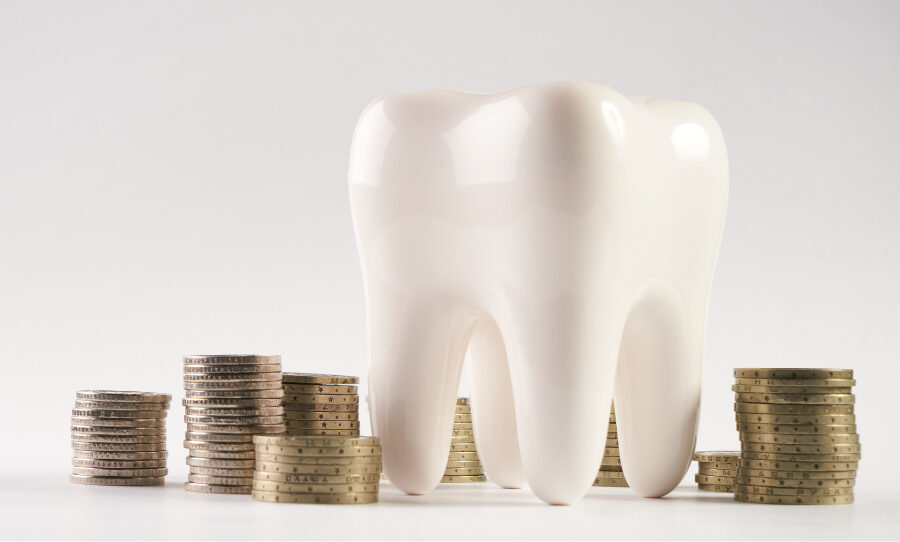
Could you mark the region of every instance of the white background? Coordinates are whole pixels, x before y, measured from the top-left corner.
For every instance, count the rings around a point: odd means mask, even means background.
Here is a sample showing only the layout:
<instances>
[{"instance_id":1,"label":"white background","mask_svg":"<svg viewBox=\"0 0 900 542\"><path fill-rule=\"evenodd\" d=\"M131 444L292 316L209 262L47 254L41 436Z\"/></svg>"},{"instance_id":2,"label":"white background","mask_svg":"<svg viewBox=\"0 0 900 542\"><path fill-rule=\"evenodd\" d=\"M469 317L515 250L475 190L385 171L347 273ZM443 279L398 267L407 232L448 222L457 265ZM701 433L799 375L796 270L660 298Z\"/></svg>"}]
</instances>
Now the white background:
<instances>
[{"instance_id":1,"label":"white background","mask_svg":"<svg viewBox=\"0 0 900 542\"><path fill-rule=\"evenodd\" d=\"M796 532L826 536L900 536L894 516L880 513L897 484L898 307L900 170L900 3L896 2L454 2L0 2L0 358L4 365L0 426L3 503L8 536L78 535L76 530L40 531L21 495L55 494L60 508L86 494L64 484L69 464L68 416L78 388L140 389L172 393L170 481L177 487L187 469L181 463L180 356L187 353L280 353L286 370L366 374L364 300L347 199L347 155L355 119L369 100L385 92L448 88L488 92L535 81L584 80L605 83L628 95L654 95L702 103L719 119L729 147L731 178L729 213L710 306L699 448L736 448L730 387L732 368L778 366L850 367L856 370L859 430L864 448L855 505L836 524L799 521ZM632 531L602 531L605 508L587 499L571 509L587 519L566 532L564 514L533 506L517 525L530 530L473 531L470 536L549 536L539 526L555 526L571 536L630 536ZM638 507L612 517L679 509L636 499L625 490L615 494ZM654 536L702 536L688 529L632 532ZM452 536L429 521L411 536ZM709 536L768 536L767 531L713 531ZM473 502L504 502L503 493L476 493ZM406 522L409 508L393 506L390 518ZM79 536L124 536L101 528ZM162 520L159 536L180 536ZM428 506L450 490L414 501ZM882 526L862 522L863 515L882 517ZM486 525L497 515L474 513ZM517 500L538 504L526 490ZM695 507L703 519L716 509Z\"/></svg>"}]
</instances>

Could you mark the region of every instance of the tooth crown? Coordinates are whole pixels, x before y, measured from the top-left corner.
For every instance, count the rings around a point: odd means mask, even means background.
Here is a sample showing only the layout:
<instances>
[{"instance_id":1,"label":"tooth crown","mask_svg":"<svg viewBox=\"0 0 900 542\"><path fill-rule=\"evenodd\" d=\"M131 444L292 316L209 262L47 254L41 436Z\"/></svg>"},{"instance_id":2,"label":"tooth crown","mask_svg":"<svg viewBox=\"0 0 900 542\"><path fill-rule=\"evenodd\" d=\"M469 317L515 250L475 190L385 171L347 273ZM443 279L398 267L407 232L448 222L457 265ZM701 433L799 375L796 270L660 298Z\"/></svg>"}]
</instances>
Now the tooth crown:
<instances>
[{"instance_id":1,"label":"tooth crown","mask_svg":"<svg viewBox=\"0 0 900 542\"><path fill-rule=\"evenodd\" d=\"M535 492L547 502L573 502L590 486L599 465L615 375L622 462L632 488L643 494L665 493L674 472L689 463L699 397L699 376L708 292L724 220L728 183L726 148L716 121L699 105L652 98L629 99L604 86L587 83L556 83L521 87L504 93L478 95L447 91L386 95L369 105L358 122L352 146L349 173L351 203L366 287L368 314L373 426L382 438L385 470L392 481L410 493L425 493L438 483L449 448L449 430L462 358L473 335L484 354L472 359L483 382L473 382L473 414L479 450L489 477L496 471L504 486L519 487L522 471ZM648 428L665 423L684 432L675 458L657 473L636 445L652 446ZM483 428L513 424L513 435L493 444ZM646 386L647 371L657 372L671 387ZM676 406L644 401L650 390ZM549 415L548 401L567 411L565 417Z\"/></svg>"}]
</instances>

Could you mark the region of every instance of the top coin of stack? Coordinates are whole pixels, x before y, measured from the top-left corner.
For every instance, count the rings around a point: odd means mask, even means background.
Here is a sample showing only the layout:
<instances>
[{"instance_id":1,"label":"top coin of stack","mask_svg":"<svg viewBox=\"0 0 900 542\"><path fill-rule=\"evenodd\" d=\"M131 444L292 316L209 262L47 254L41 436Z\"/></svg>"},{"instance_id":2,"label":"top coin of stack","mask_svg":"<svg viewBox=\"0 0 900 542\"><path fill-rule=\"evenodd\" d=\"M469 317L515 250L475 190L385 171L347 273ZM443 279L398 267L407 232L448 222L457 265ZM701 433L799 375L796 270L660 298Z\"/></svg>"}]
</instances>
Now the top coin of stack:
<instances>
[{"instance_id":1,"label":"top coin of stack","mask_svg":"<svg viewBox=\"0 0 900 542\"><path fill-rule=\"evenodd\" d=\"M772 504L848 504L853 502L853 489L861 450L855 423L853 385L853 371L848 369L734 369L735 412L742 448L741 458L734 484L735 501Z\"/></svg>"},{"instance_id":2,"label":"top coin of stack","mask_svg":"<svg viewBox=\"0 0 900 542\"><path fill-rule=\"evenodd\" d=\"M699 471L695 478L699 490L706 491L729 493L733 493L736 472L741 456L741 452L724 451L709 451L707 452L697 452L693 453L693 459L698 462Z\"/></svg>"},{"instance_id":3,"label":"top coin of stack","mask_svg":"<svg viewBox=\"0 0 900 542\"><path fill-rule=\"evenodd\" d=\"M359 377L351 376L286 372L283 377L284 400L286 434L297 436L360 436L360 424L358 415L359 399L357 388Z\"/></svg>"},{"instance_id":4,"label":"top coin of stack","mask_svg":"<svg viewBox=\"0 0 900 542\"><path fill-rule=\"evenodd\" d=\"M283 397L280 356L238 355L184 356L185 418L187 430L184 446L189 452L186 463L191 467L186 489L197 492L250 494L251 490L254 462L253 436L257 434L279 434L284 432L284 413L281 403Z\"/></svg>"},{"instance_id":5,"label":"top coin of stack","mask_svg":"<svg viewBox=\"0 0 900 542\"><path fill-rule=\"evenodd\" d=\"M473 426L469 398L457 398L451 436L451 449L444 475L441 481L445 483L457 483L480 482L486 481L486 477L475 446Z\"/></svg>"},{"instance_id":6,"label":"top coin of stack","mask_svg":"<svg viewBox=\"0 0 900 542\"><path fill-rule=\"evenodd\" d=\"M593 486L612 487L628 487L621 465L619 453L615 408L613 403L611 407L607 436L604 453L602 459L600 468L595 478Z\"/></svg>"},{"instance_id":7,"label":"top coin of stack","mask_svg":"<svg viewBox=\"0 0 900 542\"><path fill-rule=\"evenodd\" d=\"M165 422L171 396L167 394L127 391L83 390L77 392L71 420L71 429L73 452L73 472L70 479L73 483L114 486L140 486L163 485L167 470L167 460Z\"/></svg>"}]
</instances>

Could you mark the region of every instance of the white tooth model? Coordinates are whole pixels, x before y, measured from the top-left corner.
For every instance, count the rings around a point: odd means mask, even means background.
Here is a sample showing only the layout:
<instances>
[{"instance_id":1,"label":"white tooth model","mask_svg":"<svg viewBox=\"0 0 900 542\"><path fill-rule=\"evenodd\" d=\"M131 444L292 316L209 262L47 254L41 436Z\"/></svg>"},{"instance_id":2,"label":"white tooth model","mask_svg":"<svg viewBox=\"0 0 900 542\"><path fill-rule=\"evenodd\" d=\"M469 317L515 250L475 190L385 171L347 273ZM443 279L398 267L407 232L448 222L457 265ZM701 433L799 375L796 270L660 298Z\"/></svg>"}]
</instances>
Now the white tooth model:
<instances>
[{"instance_id":1,"label":"white tooth model","mask_svg":"<svg viewBox=\"0 0 900 542\"><path fill-rule=\"evenodd\" d=\"M656 98L626 98L609 87L587 83L554 83L528 86L488 95L445 91L386 95L368 106L358 121L352 145L349 173L351 204L365 284L369 336L371 413L374 433L382 439L384 471L395 486L410 494L425 494L437 486L445 468L461 368L468 347L471 356L472 404L478 451L489 479L506 488L528 486L547 504L573 504L591 487L601 460L614 385L621 460L630 487L641 496L661 497L677 486L688 468L694 447L699 406L707 303L726 210L728 183L726 148L716 120L699 105Z\"/></svg>"}]
</instances>

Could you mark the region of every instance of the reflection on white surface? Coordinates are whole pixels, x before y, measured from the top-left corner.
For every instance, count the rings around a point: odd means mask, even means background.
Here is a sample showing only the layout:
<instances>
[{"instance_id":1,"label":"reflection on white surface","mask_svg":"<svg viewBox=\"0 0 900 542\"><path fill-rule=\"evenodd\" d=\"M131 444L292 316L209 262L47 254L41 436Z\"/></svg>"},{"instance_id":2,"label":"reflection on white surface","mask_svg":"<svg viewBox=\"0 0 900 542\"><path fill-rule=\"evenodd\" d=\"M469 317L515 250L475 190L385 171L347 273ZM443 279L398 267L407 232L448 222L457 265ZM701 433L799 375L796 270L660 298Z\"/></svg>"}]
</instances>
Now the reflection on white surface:
<instances>
[{"instance_id":1,"label":"reflection on white surface","mask_svg":"<svg viewBox=\"0 0 900 542\"><path fill-rule=\"evenodd\" d=\"M709 135L705 128L698 124L694 123L684 123L677 126L672 130L670 138L677 157L686 161L698 161L705 160L708 156L710 148L710 140Z\"/></svg>"},{"instance_id":2,"label":"reflection on white surface","mask_svg":"<svg viewBox=\"0 0 900 542\"><path fill-rule=\"evenodd\" d=\"M600 106L601 114L606 123L606 127L610 130L613 144L620 153L624 150L626 133L624 120L618 108L611 102L605 101Z\"/></svg>"},{"instance_id":3,"label":"reflection on white surface","mask_svg":"<svg viewBox=\"0 0 900 542\"><path fill-rule=\"evenodd\" d=\"M362 184L375 185L379 184L380 176L376 175L368 176L363 172L381 172L387 146L396 128L384 110L384 102L377 102L366 115L378 119L360 124L357 129L351 150L349 177L351 184Z\"/></svg>"}]
</instances>

